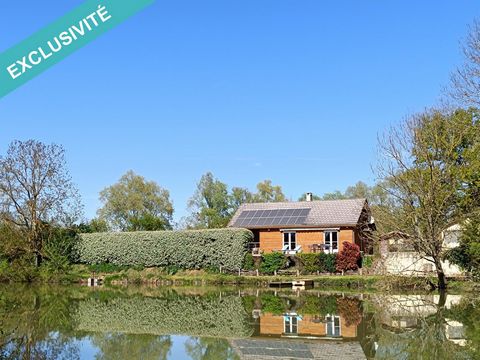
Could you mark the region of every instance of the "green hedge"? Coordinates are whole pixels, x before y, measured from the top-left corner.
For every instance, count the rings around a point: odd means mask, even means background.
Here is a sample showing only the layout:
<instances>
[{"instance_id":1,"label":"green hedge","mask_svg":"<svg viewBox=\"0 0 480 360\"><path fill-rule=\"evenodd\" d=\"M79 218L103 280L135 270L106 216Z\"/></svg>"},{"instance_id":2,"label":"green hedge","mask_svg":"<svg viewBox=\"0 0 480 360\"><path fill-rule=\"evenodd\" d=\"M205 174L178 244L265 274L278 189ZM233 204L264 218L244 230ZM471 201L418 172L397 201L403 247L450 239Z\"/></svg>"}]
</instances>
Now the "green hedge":
<instances>
[{"instance_id":1,"label":"green hedge","mask_svg":"<svg viewBox=\"0 0 480 360\"><path fill-rule=\"evenodd\" d=\"M253 240L253 235L248 229L223 229L180 231L125 232L117 233L103 233L81 234L77 246L78 255L81 263L96 264L108 263L120 266L169 267L174 266L184 269L191 269L222 268L228 270L236 270L242 267L247 249L247 243Z\"/></svg>"},{"instance_id":2,"label":"green hedge","mask_svg":"<svg viewBox=\"0 0 480 360\"><path fill-rule=\"evenodd\" d=\"M274 272L284 268L287 264L287 260L284 254L280 252L274 252L270 253L262 255L262 262L260 266L260 271L265 274L273 274Z\"/></svg>"},{"instance_id":3,"label":"green hedge","mask_svg":"<svg viewBox=\"0 0 480 360\"><path fill-rule=\"evenodd\" d=\"M318 271L322 273L336 273L336 254L327 254L322 252L320 253L301 253L296 255L299 260L301 265L304 272L309 273L315 273Z\"/></svg>"},{"instance_id":4,"label":"green hedge","mask_svg":"<svg viewBox=\"0 0 480 360\"><path fill-rule=\"evenodd\" d=\"M180 334L185 335L229 338L248 337L253 334L253 327L249 322L249 318L243 306L242 298L234 295L225 295L223 296L177 296L161 298L135 297L122 298L116 297L106 301L98 299L91 299L80 302L77 311L74 315L74 322L77 326L77 330L90 332L146 334L165 335Z\"/></svg>"}]
</instances>

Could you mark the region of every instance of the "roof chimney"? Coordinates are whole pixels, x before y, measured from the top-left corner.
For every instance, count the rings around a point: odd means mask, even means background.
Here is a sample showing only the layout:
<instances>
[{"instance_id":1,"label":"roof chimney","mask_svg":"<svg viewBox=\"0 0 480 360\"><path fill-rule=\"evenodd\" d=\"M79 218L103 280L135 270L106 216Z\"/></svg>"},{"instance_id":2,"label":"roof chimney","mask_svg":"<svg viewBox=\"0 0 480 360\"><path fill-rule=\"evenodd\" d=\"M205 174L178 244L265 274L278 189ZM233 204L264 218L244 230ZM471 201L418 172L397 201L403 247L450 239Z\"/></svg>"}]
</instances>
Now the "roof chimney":
<instances>
[{"instance_id":1,"label":"roof chimney","mask_svg":"<svg viewBox=\"0 0 480 360\"><path fill-rule=\"evenodd\" d=\"M307 192L309 193L306 193L306 200L307 202L311 202L313 198L313 194L311 192Z\"/></svg>"}]
</instances>

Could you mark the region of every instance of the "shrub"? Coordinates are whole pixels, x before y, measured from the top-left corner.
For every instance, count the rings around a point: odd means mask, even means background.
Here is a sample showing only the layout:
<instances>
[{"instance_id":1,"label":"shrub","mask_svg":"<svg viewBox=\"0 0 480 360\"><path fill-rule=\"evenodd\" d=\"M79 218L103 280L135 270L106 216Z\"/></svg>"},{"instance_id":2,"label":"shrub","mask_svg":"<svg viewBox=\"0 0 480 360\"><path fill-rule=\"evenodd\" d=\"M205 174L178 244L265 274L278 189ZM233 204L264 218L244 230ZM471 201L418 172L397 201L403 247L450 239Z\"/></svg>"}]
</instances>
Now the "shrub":
<instances>
[{"instance_id":1,"label":"shrub","mask_svg":"<svg viewBox=\"0 0 480 360\"><path fill-rule=\"evenodd\" d=\"M279 252L271 252L273 253L268 253L263 255L262 258L262 262L260 268L261 272L267 274L273 274L274 272L279 270L285 267L287 263L287 260L283 253Z\"/></svg>"},{"instance_id":2,"label":"shrub","mask_svg":"<svg viewBox=\"0 0 480 360\"><path fill-rule=\"evenodd\" d=\"M245 256L244 261L243 269L246 270L254 270L255 268L255 264L253 256L250 252L247 252Z\"/></svg>"},{"instance_id":3,"label":"shrub","mask_svg":"<svg viewBox=\"0 0 480 360\"><path fill-rule=\"evenodd\" d=\"M248 229L223 229L175 231L134 232L81 234L77 246L80 262L88 264L96 264L109 263L120 266L166 267L173 266L184 269L191 269L222 268L228 270L237 270L242 267L247 248L247 244L253 239L253 235Z\"/></svg>"},{"instance_id":4,"label":"shrub","mask_svg":"<svg viewBox=\"0 0 480 360\"><path fill-rule=\"evenodd\" d=\"M367 268L371 268L373 264L373 256L369 255L365 255L362 259L362 267Z\"/></svg>"},{"instance_id":5,"label":"shrub","mask_svg":"<svg viewBox=\"0 0 480 360\"><path fill-rule=\"evenodd\" d=\"M348 242L344 242L342 251L338 255L336 261L336 267L337 271L343 271L354 270L358 269L358 261L360 258L360 249L358 245Z\"/></svg>"},{"instance_id":6,"label":"shrub","mask_svg":"<svg viewBox=\"0 0 480 360\"><path fill-rule=\"evenodd\" d=\"M313 273L320 270L320 254L314 253L301 253L297 255L297 256L304 271L308 273Z\"/></svg>"},{"instance_id":7,"label":"shrub","mask_svg":"<svg viewBox=\"0 0 480 360\"><path fill-rule=\"evenodd\" d=\"M323 252L319 254L319 268L320 272L336 273L336 259L337 258L336 254L327 254Z\"/></svg>"}]
</instances>

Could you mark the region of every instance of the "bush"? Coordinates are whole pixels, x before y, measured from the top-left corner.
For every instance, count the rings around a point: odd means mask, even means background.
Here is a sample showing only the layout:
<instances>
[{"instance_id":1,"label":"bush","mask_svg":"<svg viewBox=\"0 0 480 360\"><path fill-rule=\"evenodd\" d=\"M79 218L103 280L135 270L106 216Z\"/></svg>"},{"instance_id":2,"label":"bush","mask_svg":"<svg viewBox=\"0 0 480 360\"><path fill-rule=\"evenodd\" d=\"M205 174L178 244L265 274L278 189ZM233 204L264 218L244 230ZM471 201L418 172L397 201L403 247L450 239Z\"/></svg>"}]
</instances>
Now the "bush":
<instances>
[{"instance_id":1,"label":"bush","mask_svg":"<svg viewBox=\"0 0 480 360\"><path fill-rule=\"evenodd\" d=\"M273 274L274 272L279 270L285 267L287 263L287 260L284 254L280 252L271 252L273 253L268 253L263 255L262 258L262 262L260 268L261 272L267 274Z\"/></svg>"},{"instance_id":2,"label":"bush","mask_svg":"<svg viewBox=\"0 0 480 360\"><path fill-rule=\"evenodd\" d=\"M358 245L348 242L344 242L342 251L338 255L336 261L336 267L337 271L341 271L356 270L358 269L358 261L360 258L360 249Z\"/></svg>"},{"instance_id":3,"label":"bush","mask_svg":"<svg viewBox=\"0 0 480 360\"><path fill-rule=\"evenodd\" d=\"M300 262L301 265L303 270L308 273L313 273L320 270L320 254L314 253L299 253L301 254L297 254L297 257Z\"/></svg>"},{"instance_id":4,"label":"bush","mask_svg":"<svg viewBox=\"0 0 480 360\"><path fill-rule=\"evenodd\" d=\"M328 254L321 252L323 253L319 253L319 268L320 272L336 273L336 261L337 257L336 254Z\"/></svg>"},{"instance_id":5,"label":"bush","mask_svg":"<svg viewBox=\"0 0 480 360\"><path fill-rule=\"evenodd\" d=\"M243 268L245 270L255 270L255 264L253 256L250 252L247 252L245 256Z\"/></svg>"},{"instance_id":6,"label":"bush","mask_svg":"<svg viewBox=\"0 0 480 360\"><path fill-rule=\"evenodd\" d=\"M80 262L88 264L96 264L109 263L120 266L169 267L173 266L184 269L196 269L217 268L221 267L226 270L237 270L242 267L247 249L247 244L253 240L253 234L247 229L223 229L179 231L132 232L80 234L80 239L77 245Z\"/></svg>"},{"instance_id":7,"label":"bush","mask_svg":"<svg viewBox=\"0 0 480 360\"><path fill-rule=\"evenodd\" d=\"M373 256L371 255L364 255L362 259L362 267L367 268L371 268L373 264Z\"/></svg>"}]
</instances>

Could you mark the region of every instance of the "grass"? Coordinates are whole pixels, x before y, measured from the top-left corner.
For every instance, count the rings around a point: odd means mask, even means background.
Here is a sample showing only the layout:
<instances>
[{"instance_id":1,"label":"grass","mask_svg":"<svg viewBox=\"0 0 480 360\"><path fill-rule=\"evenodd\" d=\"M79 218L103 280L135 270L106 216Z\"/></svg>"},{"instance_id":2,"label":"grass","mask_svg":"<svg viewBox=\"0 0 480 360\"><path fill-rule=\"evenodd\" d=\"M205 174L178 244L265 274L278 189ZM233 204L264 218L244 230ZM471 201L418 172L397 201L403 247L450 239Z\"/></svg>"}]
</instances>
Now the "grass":
<instances>
[{"instance_id":1,"label":"grass","mask_svg":"<svg viewBox=\"0 0 480 360\"><path fill-rule=\"evenodd\" d=\"M268 287L269 282L280 281L289 281L301 279L309 279L314 281L316 289L347 291L351 290L374 291L380 291L384 292L400 290L427 291L427 279L423 278L401 277L374 275L301 275L297 277L293 275L273 276L266 275L254 276L240 276L232 274L222 274L217 272L197 270L178 270L155 268L135 268L108 266L104 265L100 266L73 265L68 274L61 275L54 279L48 276L42 277L41 282L69 283L78 283L84 281L95 273L95 277L102 277L107 285L133 284L142 285L192 286L233 286L256 287ZM451 280L448 284L450 292L479 292L480 284L469 281ZM433 278L429 280L435 282Z\"/></svg>"}]
</instances>

